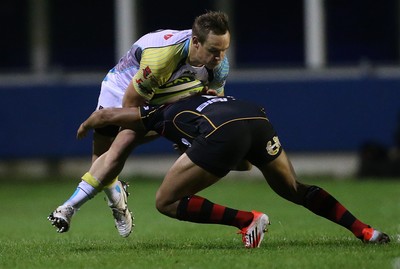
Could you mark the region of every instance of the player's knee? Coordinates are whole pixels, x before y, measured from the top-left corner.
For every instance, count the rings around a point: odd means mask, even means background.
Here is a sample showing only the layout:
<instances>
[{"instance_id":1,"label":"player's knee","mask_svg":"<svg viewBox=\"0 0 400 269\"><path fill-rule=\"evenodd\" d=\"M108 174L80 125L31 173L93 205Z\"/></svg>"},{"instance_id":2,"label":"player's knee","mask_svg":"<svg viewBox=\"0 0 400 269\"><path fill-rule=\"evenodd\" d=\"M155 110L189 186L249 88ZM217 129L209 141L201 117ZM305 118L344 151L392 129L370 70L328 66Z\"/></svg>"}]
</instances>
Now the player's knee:
<instances>
[{"instance_id":1,"label":"player's knee","mask_svg":"<svg viewBox=\"0 0 400 269\"><path fill-rule=\"evenodd\" d=\"M281 189L277 192L284 198L296 204L302 204L304 195L307 190L307 186L301 183L296 180L294 180L292 184L290 184L286 185L286 190Z\"/></svg>"},{"instance_id":2,"label":"player's knee","mask_svg":"<svg viewBox=\"0 0 400 269\"><path fill-rule=\"evenodd\" d=\"M302 204L303 202L305 193L307 192L308 186L304 184L297 181L296 181L292 189L292 198L294 203L298 204Z\"/></svg>"},{"instance_id":3,"label":"player's knee","mask_svg":"<svg viewBox=\"0 0 400 269\"><path fill-rule=\"evenodd\" d=\"M171 202L171 199L167 199L167 197L160 194L162 193L158 192L156 196L156 209L162 214L168 216L172 218L177 218L177 202Z\"/></svg>"},{"instance_id":4,"label":"player's knee","mask_svg":"<svg viewBox=\"0 0 400 269\"><path fill-rule=\"evenodd\" d=\"M155 202L156 208L159 212L166 215L167 213L168 204L164 198L164 197L159 190L158 192L157 190Z\"/></svg>"}]
</instances>

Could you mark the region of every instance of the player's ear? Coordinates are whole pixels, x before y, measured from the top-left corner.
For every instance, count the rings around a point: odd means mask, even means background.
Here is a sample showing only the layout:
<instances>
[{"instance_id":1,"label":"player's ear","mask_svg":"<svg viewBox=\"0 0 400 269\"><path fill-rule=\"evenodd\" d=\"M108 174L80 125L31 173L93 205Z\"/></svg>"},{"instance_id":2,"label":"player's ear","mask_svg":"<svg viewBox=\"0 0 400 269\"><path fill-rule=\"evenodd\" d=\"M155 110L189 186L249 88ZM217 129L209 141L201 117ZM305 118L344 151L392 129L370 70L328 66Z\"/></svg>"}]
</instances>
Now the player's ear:
<instances>
[{"instance_id":1,"label":"player's ear","mask_svg":"<svg viewBox=\"0 0 400 269\"><path fill-rule=\"evenodd\" d=\"M199 40L197 36L192 36L192 44L197 48L198 48L200 44Z\"/></svg>"}]
</instances>

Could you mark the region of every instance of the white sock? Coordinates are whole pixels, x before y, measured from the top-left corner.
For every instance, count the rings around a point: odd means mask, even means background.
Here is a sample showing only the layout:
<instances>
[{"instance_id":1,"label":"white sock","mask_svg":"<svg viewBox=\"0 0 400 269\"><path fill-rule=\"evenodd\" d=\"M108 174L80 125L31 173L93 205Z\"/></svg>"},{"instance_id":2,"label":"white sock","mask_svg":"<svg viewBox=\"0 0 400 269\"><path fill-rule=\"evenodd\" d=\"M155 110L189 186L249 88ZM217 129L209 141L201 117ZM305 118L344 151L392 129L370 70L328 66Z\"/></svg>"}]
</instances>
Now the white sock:
<instances>
[{"instance_id":1,"label":"white sock","mask_svg":"<svg viewBox=\"0 0 400 269\"><path fill-rule=\"evenodd\" d=\"M118 180L115 180L114 182L109 185L108 185L103 189L107 197L108 201L108 205L110 206L118 204L121 198L121 192L124 190L122 190Z\"/></svg>"},{"instance_id":2,"label":"white sock","mask_svg":"<svg viewBox=\"0 0 400 269\"><path fill-rule=\"evenodd\" d=\"M82 180L75 191L72 195L63 205L69 205L76 209L78 209L86 202L95 196L98 192L96 189L85 181Z\"/></svg>"}]
</instances>

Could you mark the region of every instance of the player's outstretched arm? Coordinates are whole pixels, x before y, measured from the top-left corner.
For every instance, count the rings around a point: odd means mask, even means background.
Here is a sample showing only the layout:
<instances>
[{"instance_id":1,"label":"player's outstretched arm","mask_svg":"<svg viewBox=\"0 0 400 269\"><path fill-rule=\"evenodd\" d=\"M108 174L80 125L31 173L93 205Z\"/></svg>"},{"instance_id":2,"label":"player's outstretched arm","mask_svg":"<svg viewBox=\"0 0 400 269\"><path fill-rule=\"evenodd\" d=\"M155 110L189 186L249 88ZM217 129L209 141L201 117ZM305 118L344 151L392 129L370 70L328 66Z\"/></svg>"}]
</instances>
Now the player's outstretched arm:
<instances>
[{"instance_id":1,"label":"player's outstretched arm","mask_svg":"<svg viewBox=\"0 0 400 269\"><path fill-rule=\"evenodd\" d=\"M131 129L136 131L140 131L144 130L140 117L139 108L135 107L129 108L107 108L96 111L91 114L89 118L84 121L80 126L77 132L77 138L80 139L86 136L89 130L103 127L109 125L115 125L119 126L123 128Z\"/></svg>"}]
</instances>

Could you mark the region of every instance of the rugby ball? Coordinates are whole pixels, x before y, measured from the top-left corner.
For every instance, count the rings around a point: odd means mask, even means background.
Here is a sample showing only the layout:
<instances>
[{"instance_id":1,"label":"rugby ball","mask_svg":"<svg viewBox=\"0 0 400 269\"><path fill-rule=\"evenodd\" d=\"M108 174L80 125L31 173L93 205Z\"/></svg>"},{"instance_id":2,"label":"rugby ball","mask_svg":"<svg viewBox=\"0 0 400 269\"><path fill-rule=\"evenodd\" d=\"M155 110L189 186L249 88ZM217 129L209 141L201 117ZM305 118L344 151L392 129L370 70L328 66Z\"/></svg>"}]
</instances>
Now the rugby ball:
<instances>
[{"instance_id":1,"label":"rugby ball","mask_svg":"<svg viewBox=\"0 0 400 269\"><path fill-rule=\"evenodd\" d=\"M191 77L180 77L176 79L161 86L156 89L153 97L150 102L151 105L158 105L162 104L175 102L181 99L186 98L190 96L199 94L204 90L204 85L201 81Z\"/></svg>"}]
</instances>

